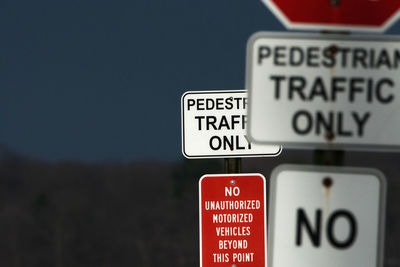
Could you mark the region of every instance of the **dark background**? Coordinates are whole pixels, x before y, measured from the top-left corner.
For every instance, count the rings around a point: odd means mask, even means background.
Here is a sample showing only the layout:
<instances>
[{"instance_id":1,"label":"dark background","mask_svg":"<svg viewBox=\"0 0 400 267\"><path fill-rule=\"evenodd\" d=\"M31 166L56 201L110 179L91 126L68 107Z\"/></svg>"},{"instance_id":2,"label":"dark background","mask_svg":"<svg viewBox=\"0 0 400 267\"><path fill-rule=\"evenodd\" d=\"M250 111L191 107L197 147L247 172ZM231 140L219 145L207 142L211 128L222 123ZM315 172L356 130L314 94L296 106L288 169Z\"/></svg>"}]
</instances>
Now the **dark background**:
<instances>
[{"instance_id":1,"label":"dark background","mask_svg":"<svg viewBox=\"0 0 400 267\"><path fill-rule=\"evenodd\" d=\"M223 160L185 160L180 151L180 97L187 90L244 89L246 41L256 31L287 31L260 1L229 0L207 1L162 0L106 1L49 1L5 0L0 3L0 266L195 266L199 265L198 250L198 179L206 173L223 173ZM400 182L400 153L345 152L342 164L346 166L378 168L386 175L388 182L385 253L385 266L400 266L400 230L399 224ZM283 163L314 164L314 151L285 150L278 158L243 159L243 172L259 172L268 177L274 167ZM399 34L400 24L396 23L384 34Z\"/></svg>"}]
</instances>

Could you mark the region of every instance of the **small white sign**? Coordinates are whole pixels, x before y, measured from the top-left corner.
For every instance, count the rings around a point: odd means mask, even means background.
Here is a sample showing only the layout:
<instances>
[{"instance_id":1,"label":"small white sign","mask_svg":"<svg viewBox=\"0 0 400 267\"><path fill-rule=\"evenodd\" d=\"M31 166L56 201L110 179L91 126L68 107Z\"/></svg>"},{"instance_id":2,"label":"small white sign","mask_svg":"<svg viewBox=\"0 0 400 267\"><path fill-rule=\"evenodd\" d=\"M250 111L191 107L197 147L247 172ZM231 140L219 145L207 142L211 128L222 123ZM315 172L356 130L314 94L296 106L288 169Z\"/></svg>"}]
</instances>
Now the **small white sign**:
<instances>
[{"instance_id":1,"label":"small white sign","mask_svg":"<svg viewBox=\"0 0 400 267\"><path fill-rule=\"evenodd\" d=\"M189 91L182 95L182 152L185 157L190 158L203 158L254 157L277 156L281 151L281 147L276 145L265 145L253 144L246 135L247 119L247 94L245 90L232 90L228 91Z\"/></svg>"},{"instance_id":2,"label":"small white sign","mask_svg":"<svg viewBox=\"0 0 400 267\"><path fill-rule=\"evenodd\" d=\"M400 149L400 41L399 37L382 38L366 36L347 36L298 34L259 33L252 36L248 42L246 86L249 91L249 121L248 134L254 142L280 144L286 147L300 147L315 148L396 150Z\"/></svg>"},{"instance_id":3,"label":"small white sign","mask_svg":"<svg viewBox=\"0 0 400 267\"><path fill-rule=\"evenodd\" d=\"M314 266L337 267L352 267L356 266L371 267L383 267L383 248L386 184L384 176L378 171L373 169L306 166L292 165L282 165L275 169L272 174L270 187L269 230L269 267L307 267Z\"/></svg>"}]
</instances>

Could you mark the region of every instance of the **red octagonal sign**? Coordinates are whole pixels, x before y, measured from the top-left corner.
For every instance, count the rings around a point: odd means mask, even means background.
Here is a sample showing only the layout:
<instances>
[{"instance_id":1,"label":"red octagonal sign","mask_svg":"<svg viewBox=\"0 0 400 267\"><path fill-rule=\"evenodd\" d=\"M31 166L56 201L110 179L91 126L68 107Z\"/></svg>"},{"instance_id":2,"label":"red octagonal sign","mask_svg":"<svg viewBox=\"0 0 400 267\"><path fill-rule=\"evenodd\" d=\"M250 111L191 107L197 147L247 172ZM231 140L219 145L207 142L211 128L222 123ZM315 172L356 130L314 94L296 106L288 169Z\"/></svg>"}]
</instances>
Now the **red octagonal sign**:
<instances>
[{"instance_id":1,"label":"red octagonal sign","mask_svg":"<svg viewBox=\"0 0 400 267\"><path fill-rule=\"evenodd\" d=\"M400 0L303 0L299 1L287 0L262 0L282 22L287 29L304 29L327 30L343 30L347 31L351 30L360 31L384 31L400 16Z\"/></svg>"}]
</instances>

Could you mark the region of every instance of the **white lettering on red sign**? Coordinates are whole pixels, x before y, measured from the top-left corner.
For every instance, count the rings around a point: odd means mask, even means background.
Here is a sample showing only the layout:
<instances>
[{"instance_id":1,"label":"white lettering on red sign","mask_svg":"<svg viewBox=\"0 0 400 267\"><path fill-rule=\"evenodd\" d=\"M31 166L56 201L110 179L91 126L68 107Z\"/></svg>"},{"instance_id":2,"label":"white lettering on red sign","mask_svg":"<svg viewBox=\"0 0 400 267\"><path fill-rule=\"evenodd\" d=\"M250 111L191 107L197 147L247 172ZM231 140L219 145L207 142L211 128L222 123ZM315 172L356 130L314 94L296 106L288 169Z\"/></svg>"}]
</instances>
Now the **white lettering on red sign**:
<instances>
[{"instance_id":1,"label":"white lettering on red sign","mask_svg":"<svg viewBox=\"0 0 400 267\"><path fill-rule=\"evenodd\" d=\"M213 266L220 263L246 263L246 266L260 266L264 267L266 259L265 252L266 251L265 232L264 179L259 176L243 175L237 176L206 176L201 179L200 184L200 194L201 216L200 222L201 228L201 266ZM233 180L235 185L230 184ZM251 187L257 187L252 190ZM207 188L213 188L211 191Z\"/></svg>"}]
</instances>

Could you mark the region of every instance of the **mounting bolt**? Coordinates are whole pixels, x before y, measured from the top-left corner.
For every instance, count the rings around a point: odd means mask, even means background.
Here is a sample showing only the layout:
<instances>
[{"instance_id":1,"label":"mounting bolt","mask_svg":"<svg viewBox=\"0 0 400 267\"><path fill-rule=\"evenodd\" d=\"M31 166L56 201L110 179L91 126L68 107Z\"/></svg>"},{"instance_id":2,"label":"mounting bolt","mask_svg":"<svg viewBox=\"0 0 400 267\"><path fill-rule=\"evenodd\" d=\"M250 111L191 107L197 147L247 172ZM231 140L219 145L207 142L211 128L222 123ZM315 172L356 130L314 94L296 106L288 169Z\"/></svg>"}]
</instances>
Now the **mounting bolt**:
<instances>
[{"instance_id":1,"label":"mounting bolt","mask_svg":"<svg viewBox=\"0 0 400 267\"><path fill-rule=\"evenodd\" d=\"M330 46L329 46L328 50L329 56L334 57L335 57L339 50L339 47L337 45L333 44Z\"/></svg>"},{"instance_id":2,"label":"mounting bolt","mask_svg":"<svg viewBox=\"0 0 400 267\"><path fill-rule=\"evenodd\" d=\"M332 142L334 140L335 136L333 132L332 131L328 131L327 133L326 131L325 138L328 142Z\"/></svg>"},{"instance_id":3,"label":"mounting bolt","mask_svg":"<svg viewBox=\"0 0 400 267\"><path fill-rule=\"evenodd\" d=\"M332 178L328 176L329 177L325 177L322 181L322 185L326 188L328 189L333 185L333 181Z\"/></svg>"}]
</instances>

